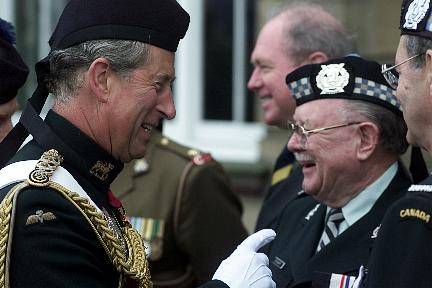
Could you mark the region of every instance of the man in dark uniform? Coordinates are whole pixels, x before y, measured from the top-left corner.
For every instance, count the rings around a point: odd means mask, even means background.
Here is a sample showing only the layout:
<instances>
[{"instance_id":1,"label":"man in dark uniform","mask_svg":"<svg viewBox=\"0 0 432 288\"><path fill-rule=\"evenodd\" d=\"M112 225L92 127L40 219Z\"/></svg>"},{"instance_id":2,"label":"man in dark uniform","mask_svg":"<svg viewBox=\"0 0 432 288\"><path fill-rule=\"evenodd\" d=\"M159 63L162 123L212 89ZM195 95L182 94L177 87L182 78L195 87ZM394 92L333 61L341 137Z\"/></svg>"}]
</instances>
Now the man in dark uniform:
<instances>
[{"instance_id":1,"label":"man in dark uniform","mask_svg":"<svg viewBox=\"0 0 432 288\"><path fill-rule=\"evenodd\" d=\"M288 124L294 132L288 143L288 147L295 155L297 160L302 167L304 178L302 185L305 192L286 206L277 229L278 235L271 247L269 254L270 265L277 287L290 287L324 283L332 278L331 273L355 276L362 265L366 265L375 236L385 212L390 205L405 194L405 189L411 184L410 179L398 157L406 151L408 144L405 139L406 128L398 102L391 87L386 82L380 72L380 67L378 63L354 56L350 56L322 63L303 66L287 76L286 81L297 105L294 116L295 123ZM351 287L345 281L334 287ZM342 277L341 282L351 278Z\"/></svg>"},{"instance_id":2,"label":"man in dark uniform","mask_svg":"<svg viewBox=\"0 0 432 288\"><path fill-rule=\"evenodd\" d=\"M208 154L183 146L164 136L157 130L153 130L151 139L147 146L145 157L128 163L112 185L112 189L123 203L132 224L141 234L148 249L148 257L153 284L158 287L195 287L211 279L220 262L230 254L247 235L246 231L241 221L242 207L238 198L231 189L228 178L221 165Z\"/></svg>"},{"instance_id":3,"label":"man in dark uniform","mask_svg":"<svg viewBox=\"0 0 432 288\"><path fill-rule=\"evenodd\" d=\"M162 118L172 119L175 114L171 86L174 76L174 53L188 26L189 16L175 0L105 0L71 0L65 8L50 40L51 50L48 57L37 63L38 87L23 112L20 121L1 143L1 165L9 164L0 171L1 246L0 269L2 286L11 287L152 287L142 239L126 219L120 202L111 192L110 185L123 167L123 163L144 156L153 129ZM263 230L246 239L220 267L214 277L205 287L240 287L237 281L260 284L266 287L274 287L266 262L267 258L255 251L275 237L272 230ZM54 94L54 104L44 121L38 116L49 92ZM16 152L29 132L34 139Z\"/></svg>"},{"instance_id":4,"label":"man in dark uniform","mask_svg":"<svg viewBox=\"0 0 432 288\"><path fill-rule=\"evenodd\" d=\"M432 177L430 176L424 181L410 187L407 196L390 207L384 218L375 244L372 252L367 274L363 277L366 279L366 287L388 287L397 288L414 287L419 288L432 287L432 252L430 248L432 241L432 221L430 217L432 213ZM402 4L400 23L401 36L396 55L396 65L389 67L384 67L384 74L397 91L396 94L402 105L408 129L407 138L410 143L415 144L429 152L432 151L432 138L430 134L432 130L431 100L432 46L432 29L431 6L430 1L406 0Z\"/></svg>"},{"instance_id":5,"label":"man in dark uniform","mask_svg":"<svg viewBox=\"0 0 432 288\"><path fill-rule=\"evenodd\" d=\"M0 141L5 137L12 128L11 117L18 107L16 97L18 90L25 82L29 72L27 66L13 45L15 44L16 40L14 32L14 28L12 24L0 18Z\"/></svg>"},{"instance_id":6,"label":"man in dark uniform","mask_svg":"<svg viewBox=\"0 0 432 288\"><path fill-rule=\"evenodd\" d=\"M299 67L306 64L323 62L330 59L344 56L352 52L352 44L342 24L320 6L316 4L295 3L286 7L286 9L267 22L260 32L251 56L251 61L254 69L247 86L262 102L265 122L269 125L274 125L286 130L286 122L292 119L295 107L295 103L285 85L285 76ZM285 145L276 161L269 189L266 194L265 199L257 220L256 230L275 227L285 205L295 198L301 189L302 177L301 167L295 161L294 155L288 151Z\"/></svg>"}]
</instances>

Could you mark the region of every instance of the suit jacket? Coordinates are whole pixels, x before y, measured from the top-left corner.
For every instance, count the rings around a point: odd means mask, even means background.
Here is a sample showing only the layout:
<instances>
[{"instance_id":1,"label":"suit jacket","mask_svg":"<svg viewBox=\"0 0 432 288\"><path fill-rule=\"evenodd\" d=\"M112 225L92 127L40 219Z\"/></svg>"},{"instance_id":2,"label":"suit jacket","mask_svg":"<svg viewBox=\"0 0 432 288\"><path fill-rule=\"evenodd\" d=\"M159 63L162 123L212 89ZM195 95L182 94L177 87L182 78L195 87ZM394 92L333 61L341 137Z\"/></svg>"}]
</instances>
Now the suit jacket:
<instances>
[{"instance_id":1,"label":"suit jacket","mask_svg":"<svg viewBox=\"0 0 432 288\"><path fill-rule=\"evenodd\" d=\"M293 153L289 151L286 146L284 148L277 159L273 173L271 186L269 188L259 214L255 230L256 231L266 228L276 228L279 219L285 206L297 197L297 193L302 190L301 186L303 179L303 175L301 166L296 161Z\"/></svg>"},{"instance_id":2,"label":"suit jacket","mask_svg":"<svg viewBox=\"0 0 432 288\"><path fill-rule=\"evenodd\" d=\"M316 248L323 232L327 206L320 204L310 196L297 199L290 203L285 209L277 230L278 235L275 240L269 253L270 267L273 273L273 278L278 287L310 286L315 272L335 273L349 275L356 275L360 266L367 264L371 247L374 241L374 230L378 229L385 212L390 205L405 194L405 190L410 184L409 178L400 167L397 173L387 188L379 198L369 212L317 253Z\"/></svg>"},{"instance_id":3,"label":"suit jacket","mask_svg":"<svg viewBox=\"0 0 432 288\"><path fill-rule=\"evenodd\" d=\"M409 189L407 195L396 202L388 210L382 222L382 225L372 251L368 267L368 273L366 276L366 283L365 287L370 288L380 287L381 288L421 288L432 287L432 251L431 247L432 239L432 221L431 217L432 213L432 176L429 177L417 185L412 185Z\"/></svg>"}]
</instances>

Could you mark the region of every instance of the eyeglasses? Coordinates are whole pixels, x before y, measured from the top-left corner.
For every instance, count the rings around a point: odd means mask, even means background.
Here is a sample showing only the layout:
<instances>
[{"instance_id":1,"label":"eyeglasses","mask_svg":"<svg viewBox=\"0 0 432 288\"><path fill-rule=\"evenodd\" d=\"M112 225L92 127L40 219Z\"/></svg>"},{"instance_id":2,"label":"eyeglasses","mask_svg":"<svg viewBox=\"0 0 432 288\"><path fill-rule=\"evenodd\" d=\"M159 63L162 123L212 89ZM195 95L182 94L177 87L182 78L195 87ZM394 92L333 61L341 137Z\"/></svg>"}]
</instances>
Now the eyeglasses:
<instances>
[{"instance_id":1,"label":"eyeglasses","mask_svg":"<svg viewBox=\"0 0 432 288\"><path fill-rule=\"evenodd\" d=\"M385 64L384 63L381 67L381 72L384 77L389 85L395 90L397 89L398 85L399 77L399 73L394 69L397 67L411 60L424 54L426 53L424 52L421 53L417 54L408 58L401 62L395 65Z\"/></svg>"},{"instance_id":2,"label":"eyeglasses","mask_svg":"<svg viewBox=\"0 0 432 288\"><path fill-rule=\"evenodd\" d=\"M296 134L300 137L301 141L301 145L305 146L308 141L308 137L311 135L325 131L337 128L344 127L348 126L363 123L361 122L352 122L344 124L335 125L321 128L311 129L313 130L308 130L302 126L296 123L291 122L287 122L288 130L289 130L294 134L292 135Z\"/></svg>"}]
</instances>

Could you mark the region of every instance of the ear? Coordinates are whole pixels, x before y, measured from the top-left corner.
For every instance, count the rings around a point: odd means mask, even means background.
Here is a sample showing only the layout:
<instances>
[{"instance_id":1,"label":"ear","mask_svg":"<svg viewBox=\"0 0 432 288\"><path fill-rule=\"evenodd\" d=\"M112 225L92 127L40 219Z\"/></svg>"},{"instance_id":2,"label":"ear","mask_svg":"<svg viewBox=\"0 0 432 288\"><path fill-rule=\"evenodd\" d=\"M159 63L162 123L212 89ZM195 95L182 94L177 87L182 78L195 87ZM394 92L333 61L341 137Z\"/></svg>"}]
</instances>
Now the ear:
<instances>
[{"instance_id":1,"label":"ear","mask_svg":"<svg viewBox=\"0 0 432 288\"><path fill-rule=\"evenodd\" d=\"M426 85L428 85L429 93L429 99L431 99L432 97L432 50L430 49L428 49L425 54L425 60L426 64L425 65L425 69Z\"/></svg>"},{"instance_id":2,"label":"ear","mask_svg":"<svg viewBox=\"0 0 432 288\"><path fill-rule=\"evenodd\" d=\"M357 157L359 161L364 161L368 159L375 151L379 141L379 129L374 123L370 122L363 122L358 124L359 144L357 148Z\"/></svg>"},{"instance_id":3,"label":"ear","mask_svg":"<svg viewBox=\"0 0 432 288\"><path fill-rule=\"evenodd\" d=\"M107 103L109 94L108 80L110 69L110 64L108 60L104 58L98 58L93 61L89 68L87 72L88 76L88 80L90 88L99 102Z\"/></svg>"},{"instance_id":4,"label":"ear","mask_svg":"<svg viewBox=\"0 0 432 288\"><path fill-rule=\"evenodd\" d=\"M311 64L315 64L324 62L328 60L329 60L329 58L325 53L318 51L316 52L314 52L308 56L306 61Z\"/></svg>"}]
</instances>

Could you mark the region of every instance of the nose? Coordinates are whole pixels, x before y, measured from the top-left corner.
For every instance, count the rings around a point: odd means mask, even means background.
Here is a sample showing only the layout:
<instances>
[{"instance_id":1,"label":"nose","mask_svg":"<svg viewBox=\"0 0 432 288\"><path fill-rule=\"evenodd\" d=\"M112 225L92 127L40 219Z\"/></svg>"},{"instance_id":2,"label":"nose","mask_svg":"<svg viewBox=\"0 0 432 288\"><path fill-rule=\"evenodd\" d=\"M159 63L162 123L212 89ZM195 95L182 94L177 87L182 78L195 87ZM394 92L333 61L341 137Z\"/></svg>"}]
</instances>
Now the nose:
<instances>
[{"instance_id":1,"label":"nose","mask_svg":"<svg viewBox=\"0 0 432 288\"><path fill-rule=\"evenodd\" d=\"M254 68L254 69L247 84L247 88L252 91L254 91L258 89L262 86L262 81L257 68Z\"/></svg>"},{"instance_id":2,"label":"nose","mask_svg":"<svg viewBox=\"0 0 432 288\"><path fill-rule=\"evenodd\" d=\"M165 93L162 95L160 95L160 102L157 109L163 114L164 118L169 120L174 118L176 114L176 111L174 103L173 94L171 90L169 88L169 92Z\"/></svg>"},{"instance_id":3,"label":"nose","mask_svg":"<svg viewBox=\"0 0 432 288\"><path fill-rule=\"evenodd\" d=\"M305 149L305 144L301 137L301 136L296 133L293 133L290 138L287 144L287 147L289 151L293 152L297 152L304 151Z\"/></svg>"}]
</instances>

